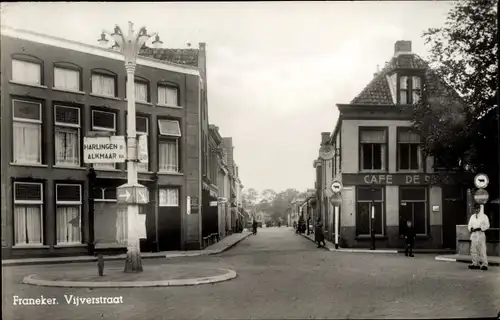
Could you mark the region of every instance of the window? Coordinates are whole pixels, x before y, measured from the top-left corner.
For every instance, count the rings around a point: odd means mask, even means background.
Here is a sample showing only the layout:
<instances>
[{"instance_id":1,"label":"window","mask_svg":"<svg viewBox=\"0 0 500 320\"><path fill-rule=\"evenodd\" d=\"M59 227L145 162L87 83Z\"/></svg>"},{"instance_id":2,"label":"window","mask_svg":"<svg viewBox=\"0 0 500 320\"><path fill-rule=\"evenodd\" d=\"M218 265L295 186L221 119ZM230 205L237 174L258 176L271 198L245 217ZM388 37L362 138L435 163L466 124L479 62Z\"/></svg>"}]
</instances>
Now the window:
<instances>
[{"instance_id":1,"label":"window","mask_svg":"<svg viewBox=\"0 0 500 320\"><path fill-rule=\"evenodd\" d=\"M148 83L144 82L135 81L135 97L136 101L141 102L147 102L149 101L148 96Z\"/></svg>"},{"instance_id":2,"label":"window","mask_svg":"<svg viewBox=\"0 0 500 320\"><path fill-rule=\"evenodd\" d=\"M81 185L71 184L56 184L56 222L57 244L72 244L81 243L81 216L82 204Z\"/></svg>"},{"instance_id":3,"label":"window","mask_svg":"<svg viewBox=\"0 0 500 320\"><path fill-rule=\"evenodd\" d=\"M382 129L364 129L360 131L360 156L361 170L386 170L386 130Z\"/></svg>"},{"instance_id":4,"label":"window","mask_svg":"<svg viewBox=\"0 0 500 320\"><path fill-rule=\"evenodd\" d=\"M54 115L55 123L55 160L57 165L76 166L80 166L80 109L75 107L62 106L56 105L55 108L55 117Z\"/></svg>"},{"instance_id":5,"label":"window","mask_svg":"<svg viewBox=\"0 0 500 320\"><path fill-rule=\"evenodd\" d=\"M36 164L41 164L42 160L41 144L42 138L42 107L40 103L17 100L13 100L13 162L17 163Z\"/></svg>"},{"instance_id":6,"label":"window","mask_svg":"<svg viewBox=\"0 0 500 320\"><path fill-rule=\"evenodd\" d=\"M421 149L421 143L420 136L416 133L408 129L402 129L398 131L398 170L418 170L422 169L423 165Z\"/></svg>"},{"instance_id":7,"label":"window","mask_svg":"<svg viewBox=\"0 0 500 320\"><path fill-rule=\"evenodd\" d=\"M164 189L159 189L159 206L164 207L178 207L179 205L179 189L175 188L162 188Z\"/></svg>"},{"instance_id":8,"label":"window","mask_svg":"<svg viewBox=\"0 0 500 320\"><path fill-rule=\"evenodd\" d=\"M12 59L12 79L13 81L22 83L40 85L42 84L41 67L40 63L31 62L20 60Z\"/></svg>"},{"instance_id":9,"label":"window","mask_svg":"<svg viewBox=\"0 0 500 320\"><path fill-rule=\"evenodd\" d=\"M399 86L400 100L400 104L414 104L418 103L421 97L421 78L418 76L411 76L413 77L405 76L400 76L399 80L400 80Z\"/></svg>"},{"instance_id":10,"label":"window","mask_svg":"<svg viewBox=\"0 0 500 320\"><path fill-rule=\"evenodd\" d=\"M115 89L115 77L109 75L105 75L94 73L92 76L91 80L92 84L92 93L95 94L107 96L114 97L116 96Z\"/></svg>"},{"instance_id":11,"label":"window","mask_svg":"<svg viewBox=\"0 0 500 320\"><path fill-rule=\"evenodd\" d=\"M92 110L92 131L106 131L111 133L111 135L114 135L116 131L116 114L112 112L100 111L96 110ZM94 168L103 169L115 169L115 163L106 163L104 164L94 164Z\"/></svg>"},{"instance_id":12,"label":"window","mask_svg":"<svg viewBox=\"0 0 500 320\"><path fill-rule=\"evenodd\" d=\"M76 91L80 91L80 71L78 70L66 68L58 67L54 67L54 87L64 89Z\"/></svg>"},{"instance_id":13,"label":"window","mask_svg":"<svg viewBox=\"0 0 500 320\"><path fill-rule=\"evenodd\" d=\"M179 121L173 120L158 120L159 132L160 136L158 141L159 165L159 172L179 172L179 137L181 137L181 133L180 128Z\"/></svg>"},{"instance_id":14,"label":"window","mask_svg":"<svg viewBox=\"0 0 500 320\"><path fill-rule=\"evenodd\" d=\"M356 235L371 235L372 227L376 235L384 235L385 224L384 217L384 188L357 187L356 219ZM372 225L371 212L372 204L375 210L375 214L374 225Z\"/></svg>"},{"instance_id":15,"label":"window","mask_svg":"<svg viewBox=\"0 0 500 320\"><path fill-rule=\"evenodd\" d=\"M174 106L178 106L178 88L173 86L165 86L160 85L159 87L158 85L158 104L165 105Z\"/></svg>"},{"instance_id":16,"label":"window","mask_svg":"<svg viewBox=\"0 0 500 320\"><path fill-rule=\"evenodd\" d=\"M14 229L15 245L32 244L43 245L43 187L41 183L25 182L14 182Z\"/></svg>"},{"instance_id":17,"label":"window","mask_svg":"<svg viewBox=\"0 0 500 320\"><path fill-rule=\"evenodd\" d=\"M96 219L102 219L102 224L109 223L110 219L116 224L116 234L111 239L119 244L127 245L127 212L126 207L117 204L117 193L116 188L94 188L95 214ZM114 215L114 214L116 214L116 221ZM108 231L105 232L108 236Z\"/></svg>"},{"instance_id":18,"label":"window","mask_svg":"<svg viewBox=\"0 0 500 320\"><path fill-rule=\"evenodd\" d=\"M136 131L138 135L145 135L147 136L149 131L148 122L148 118L146 117L137 116L136 119ZM137 165L138 171L145 172L147 172L149 168L149 164L147 163L138 163Z\"/></svg>"},{"instance_id":19,"label":"window","mask_svg":"<svg viewBox=\"0 0 500 320\"><path fill-rule=\"evenodd\" d=\"M400 187L400 200L399 213L400 219L399 226L400 234L402 235L406 227L406 223L408 220L412 221L415 233L421 235L427 235L427 189L422 187L416 188L418 187Z\"/></svg>"}]
</instances>

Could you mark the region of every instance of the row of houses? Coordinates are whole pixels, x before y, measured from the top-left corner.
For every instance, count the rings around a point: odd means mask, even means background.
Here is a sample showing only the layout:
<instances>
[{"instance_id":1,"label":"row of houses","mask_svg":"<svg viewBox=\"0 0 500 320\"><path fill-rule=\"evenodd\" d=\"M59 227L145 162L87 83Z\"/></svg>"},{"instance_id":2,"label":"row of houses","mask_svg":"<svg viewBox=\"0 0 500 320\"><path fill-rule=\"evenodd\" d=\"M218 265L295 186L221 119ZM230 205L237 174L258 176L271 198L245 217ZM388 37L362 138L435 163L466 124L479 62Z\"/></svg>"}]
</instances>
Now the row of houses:
<instances>
[{"instance_id":1,"label":"row of houses","mask_svg":"<svg viewBox=\"0 0 500 320\"><path fill-rule=\"evenodd\" d=\"M127 181L126 163L88 165L83 157L83 138L96 131L121 136L126 135L127 112L126 73L122 54L114 50L2 26L1 79L1 187L2 257L93 254L95 250L110 251L126 251L127 227L126 208L117 204L116 188ZM204 238L216 232L219 238L236 231L241 212L241 183L233 156L233 138L222 137L217 127L209 124L208 110L205 43L200 43L197 49L172 49L143 47L139 53L135 80L137 134L147 135L149 162L139 164L138 181L149 189L150 202L139 209L146 221L146 233L141 240L141 251L158 251L200 249L204 247Z\"/></svg>"},{"instance_id":2,"label":"row of houses","mask_svg":"<svg viewBox=\"0 0 500 320\"><path fill-rule=\"evenodd\" d=\"M335 232L334 207L330 202L332 180L339 181L342 185L339 213L339 238L341 247L371 248L371 234L375 234L376 248L401 248L404 244L403 231L407 220L412 220L417 236L416 248L440 249L445 248L456 249L456 226L466 224L472 205L471 193L464 186L464 181L472 181L473 176L466 172L445 166L439 156L424 156L421 148L422 138L412 127L412 107L421 99L427 99L422 93L424 86L429 95L446 99L451 105L460 104L461 99L429 66L422 58L412 52L411 41L396 41L394 54L381 70L377 72L367 86L348 104L336 104L340 115L332 131L321 133L320 151L328 146L334 156L329 161L318 157L314 162L317 189L308 197L304 197L295 203L296 208L310 208L309 214L322 219L326 238L333 241ZM291 215L291 222L299 220L300 212ZM498 224L498 219L493 218L493 223ZM459 169L459 159L455 168Z\"/></svg>"}]
</instances>

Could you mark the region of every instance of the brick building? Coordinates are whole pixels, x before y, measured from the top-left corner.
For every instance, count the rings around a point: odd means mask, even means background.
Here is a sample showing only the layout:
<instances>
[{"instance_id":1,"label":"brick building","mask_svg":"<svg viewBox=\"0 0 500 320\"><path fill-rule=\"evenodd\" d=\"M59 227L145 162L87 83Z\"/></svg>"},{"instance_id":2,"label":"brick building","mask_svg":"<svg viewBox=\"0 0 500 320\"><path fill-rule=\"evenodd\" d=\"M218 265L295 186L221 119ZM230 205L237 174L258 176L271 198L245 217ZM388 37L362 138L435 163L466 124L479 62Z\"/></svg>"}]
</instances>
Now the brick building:
<instances>
[{"instance_id":1,"label":"brick building","mask_svg":"<svg viewBox=\"0 0 500 320\"><path fill-rule=\"evenodd\" d=\"M97 250L126 250L126 229L125 208L116 205L116 187L126 182L126 164L94 165L96 176L90 189L89 166L84 163L82 155L83 137L91 131L105 131L115 135L126 135L126 74L122 55L115 51L35 33L2 27L1 86L1 168L2 256L34 256L84 254L94 243ZM140 209L146 215L147 237L141 244L141 250L155 251L187 249L199 249L201 245L201 208L197 204L201 198L202 162L201 124L207 112L204 68L205 60L205 47L200 43L200 49L160 49L142 48L137 64L135 93L137 101L137 131L148 135L149 163L140 165L139 181L150 190L150 203ZM191 214L187 214L187 196L192 199Z\"/></svg>"},{"instance_id":2,"label":"brick building","mask_svg":"<svg viewBox=\"0 0 500 320\"><path fill-rule=\"evenodd\" d=\"M453 103L461 103L457 93L446 85L420 57L411 52L411 41L397 41L394 55L381 71L375 74L371 82L348 104L337 104L340 114L332 136L322 134L321 145L331 145L335 152L335 157L329 161L321 160L321 172L316 174L321 182L319 197L321 214L325 222L328 238L332 240L334 231L333 210L325 191L334 178L343 182L342 203L340 210L340 233L341 245L347 247L369 247L372 228L376 236L377 247L403 247L403 240L401 233L407 220L412 220L417 234L416 248L455 248L455 226L466 222L467 216L466 192L461 184L467 177L456 172L445 172L438 157L431 156L425 157L421 150L420 135L412 129L412 105L424 97L421 92L426 85L428 95L442 97ZM373 226L370 217L371 207L375 207L375 218Z\"/></svg>"}]
</instances>

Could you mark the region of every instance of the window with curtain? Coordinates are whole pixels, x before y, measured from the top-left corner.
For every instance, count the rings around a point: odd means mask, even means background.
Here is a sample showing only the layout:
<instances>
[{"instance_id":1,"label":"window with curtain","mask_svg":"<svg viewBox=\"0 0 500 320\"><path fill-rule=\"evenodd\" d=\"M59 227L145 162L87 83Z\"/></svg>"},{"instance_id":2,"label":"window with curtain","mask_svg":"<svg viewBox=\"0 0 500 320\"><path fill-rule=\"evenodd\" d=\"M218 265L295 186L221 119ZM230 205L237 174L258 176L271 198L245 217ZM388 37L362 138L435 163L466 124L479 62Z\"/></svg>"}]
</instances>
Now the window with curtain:
<instances>
[{"instance_id":1,"label":"window with curtain","mask_svg":"<svg viewBox=\"0 0 500 320\"><path fill-rule=\"evenodd\" d=\"M116 96L115 89L115 77L107 75L105 75L94 73L92 76L91 80L92 84L92 93L95 94L107 96L114 97Z\"/></svg>"},{"instance_id":2,"label":"window with curtain","mask_svg":"<svg viewBox=\"0 0 500 320\"><path fill-rule=\"evenodd\" d=\"M73 69L64 68L60 67L54 67L54 87L62 89L70 90L75 91L80 91L80 71Z\"/></svg>"},{"instance_id":3,"label":"window with curtain","mask_svg":"<svg viewBox=\"0 0 500 320\"><path fill-rule=\"evenodd\" d=\"M163 188L159 189L159 206L166 207L178 207L179 205L179 189L177 188Z\"/></svg>"},{"instance_id":4,"label":"window with curtain","mask_svg":"<svg viewBox=\"0 0 500 320\"><path fill-rule=\"evenodd\" d=\"M80 109L75 107L61 106L55 105L55 159L57 165L74 166L80 166Z\"/></svg>"},{"instance_id":5,"label":"window with curtain","mask_svg":"<svg viewBox=\"0 0 500 320\"><path fill-rule=\"evenodd\" d=\"M135 82L135 97L136 101L143 102L148 102L148 85L146 82L136 81Z\"/></svg>"},{"instance_id":6,"label":"window with curtain","mask_svg":"<svg viewBox=\"0 0 500 320\"><path fill-rule=\"evenodd\" d=\"M42 107L40 103L18 100L13 100L13 155L13 162L17 163L36 164L41 164L42 160L41 158L42 126Z\"/></svg>"},{"instance_id":7,"label":"window with curtain","mask_svg":"<svg viewBox=\"0 0 500 320\"><path fill-rule=\"evenodd\" d=\"M360 164L361 170L387 170L386 159L386 150L387 146L386 135L386 129L362 129L360 132Z\"/></svg>"},{"instance_id":8,"label":"window with curtain","mask_svg":"<svg viewBox=\"0 0 500 320\"><path fill-rule=\"evenodd\" d=\"M422 90L421 89L421 78L417 76L413 76L412 79L412 102L413 104L417 104L420 101L421 97Z\"/></svg>"},{"instance_id":9,"label":"window with curtain","mask_svg":"<svg viewBox=\"0 0 500 320\"><path fill-rule=\"evenodd\" d=\"M37 63L20 60L12 59L12 80L16 82L30 84L41 85L42 83L41 78L42 80L41 73L41 64Z\"/></svg>"},{"instance_id":10,"label":"window with curtain","mask_svg":"<svg viewBox=\"0 0 500 320\"><path fill-rule=\"evenodd\" d=\"M399 226L400 234L403 235L407 221L412 221L413 226L416 234L423 235L427 235L427 209L428 205L427 200L427 189L424 187L400 187L400 194L399 217Z\"/></svg>"},{"instance_id":11,"label":"window with curtain","mask_svg":"<svg viewBox=\"0 0 500 320\"><path fill-rule=\"evenodd\" d=\"M173 86L169 86L159 85L158 88L158 104L172 106L179 106L178 101L178 88L177 88Z\"/></svg>"},{"instance_id":12,"label":"window with curtain","mask_svg":"<svg viewBox=\"0 0 500 320\"><path fill-rule=\"evenodd\" d=\"M81 243L81 214L82 204L81 185L71 184L56 184L56 238L58 244L77 244Z\"/></svg>"},{"instance_id":13,"label":"window with curtain","mask_svg":"<svg viewBox=\"0 0 500 320\"><path fill-rule=\"evenodd\" d=\"M15 245L21 245L25 244L36 245L43 245L43 186L41 183L25 182L14 182L14 237Z\"/></svg>"},{"instance_id":14,"label":"window with curtain","mask_svg":"<svg viewBox=\"0 0 500 320\"><path fill-rule=\"evenodd\" d=\"M408 129L400 129L398 133L398 170L420 170L423 166L420 135Z\"/></svg>"},{"instance_id":15,"label":"window with curtain","mask_svg":"<svg viewBox=\"0 0 500 320\"><path fill-rule=\"evenodd\" d=\"M400 104L407 104L409 103L409 99L408 90L409 89L408 84L408 77L406 76L402 76L399 78L400 82L400 87L399 85L400 91L399 89L400 95Z\"/></svg>"},{"instance_id":16,"label":"window with curtain","mask_svg":"<svg viewBox=\"0 0 500 320\"><path fill-rule=\"evenodd\" d=\"M116 132L116 114L112 112L109 112L97 110L92 110L92 131L105 131L110 132L113 136ZM116 163L103 163L101 164L94 164L94 168L99 169L116 169Z\"/></svg>"},{"instance_id":17,"label":"window with curtain","mask_svg":"<svg viewBox=\"0 0 500 320\"><path fill-rule=\"evenodd\" d=\"M399 104L415 104L419 102L421 98L422 92L422 80L420 76L399 76L399 89L400 97Z\"/></svg>"},{"instance_id":18,"label":"window with curtain","mask_svg":"<svg viewBox=\"0 0 500 320\"><path fill-rule=\"evenodd\" d=\"M180 128L179 121L174 120L158 119L159 134L158 145L159 167L159 172L179 172L179 137L181 137L181 133Z\"/></svg>"},{"instance_id":19,"label":"window with curtain","mask_svg":"<svg viewBox=\"0 0 500 320\"><path fill-rule=\"evenodd\" d=\"M118 205L116 195L116 188L99 188L95 190L94 201L95 199L95 210L96 216L100 216L108 214L112 214L116 213L116 232L110 240L119 244L126 246L127 240L127 210L126 206Z\"/></svg>"},{"instance_id":20,"label":"window with curtain","mask_svg":"<svg viewBox=\"0 0 500 320\"><path fill-rule=\"evenodd\" d=\"M385 223L384 218L384 188L357 187L356 190L357 194L356 211L356 235L371 235L372 227L376 235L384 235L384 227ZM375 218L372 226L371 211L372 205L375 210Z\"/></svg>"}]
</instances>

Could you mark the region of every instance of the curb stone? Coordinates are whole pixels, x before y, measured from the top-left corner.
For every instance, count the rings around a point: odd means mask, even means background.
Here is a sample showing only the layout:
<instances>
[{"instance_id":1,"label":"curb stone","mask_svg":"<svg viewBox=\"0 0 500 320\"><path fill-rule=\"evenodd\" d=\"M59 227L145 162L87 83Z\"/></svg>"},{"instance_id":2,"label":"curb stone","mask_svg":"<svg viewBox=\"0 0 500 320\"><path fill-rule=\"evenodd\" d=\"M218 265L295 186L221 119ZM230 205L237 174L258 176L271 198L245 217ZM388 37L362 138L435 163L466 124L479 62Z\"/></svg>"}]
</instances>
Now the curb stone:
<instances>
[{"instance_id":1,"label":"curb stone","mask_svg":"<svg viewBox=\"0 0 500 320\"><path fill-rule=\"evenodd\" d=\"M98 282L76 281L55 281L39 279L35 278L35 274L24 277L21 283L32 285L51 287L82 288L126 288L149 287L187 286L191 286L198 285L216 283L230 280L237 277L236 271L228 269L218 269L226 272L225 274L209 277L205 277L186 279L177 279L154 281L120 281Z\"/></svg>"}]
</instances>

